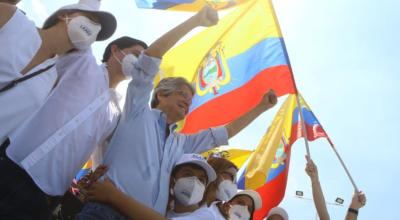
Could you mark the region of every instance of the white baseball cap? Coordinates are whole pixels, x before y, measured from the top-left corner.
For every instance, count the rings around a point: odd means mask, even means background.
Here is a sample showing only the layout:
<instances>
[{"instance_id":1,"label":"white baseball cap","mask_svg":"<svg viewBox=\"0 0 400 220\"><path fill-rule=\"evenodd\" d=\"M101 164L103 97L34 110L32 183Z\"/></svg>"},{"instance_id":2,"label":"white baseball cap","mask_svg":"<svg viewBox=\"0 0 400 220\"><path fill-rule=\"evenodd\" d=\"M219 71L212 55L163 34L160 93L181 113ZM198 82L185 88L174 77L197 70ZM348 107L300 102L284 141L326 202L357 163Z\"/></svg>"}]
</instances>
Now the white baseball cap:
<instances>
[{"instance_id":1,"label":"white baseball cap","mask_svg":"<svg viewBox=\"0 0 400 220\"><path fill-rule=\"evenodd\" d=\"M208 177L208 180L207 185L215 180L217 176L214 170L201 155L197 154L184 154L180 159L175 165L175 167L179 165L188 164L194 164L199 166L205 170Z\"/></svg>"},{"instance_id":2,"label":"white baseball cap","mask_svg":"<svg viewBox=\"0 0 400 220\"><path fill-rule=\"evenodd\" d=\"M43 29L46 29L52 26L56 23L58 19L58 15L63 12L86 12L94 15L99 18L99 22L101 25L101 29L97 37L97 41L105 40L111 36L115 32L117 24L116 18L112 14L108 12L103 11L99 11L100 5L100 0L80 0L79 3L64 6L59 9L47 18L43 25Z\"/></svg>"},{"instance_id":3,"label":"white baseball cap","mask_svg":"<svg viewBox=\"0 0 400 220\"><path fill-rule=\"evenodd\" d=\"M272 208L268 214L267 218L273 215L277 215L281 216L284 220L288 220L289 219L288 216L287 212L282 208L280 207L276 207Z\"/></svg>"},{"instance_id":4,"label":"white baseball cap","mask_svg":"<svg viewBox=\"0 0 400 220\"><path fill-rule=\"evenodd\" d=\"M237 194L233 197L236 197L240 195L246 195L251 197L254 203L254 206L255 210L259 210L262 206L262 200L258 192L257 192L253 190L244 190L237 192Z\"/></svg>"}]
</instances>

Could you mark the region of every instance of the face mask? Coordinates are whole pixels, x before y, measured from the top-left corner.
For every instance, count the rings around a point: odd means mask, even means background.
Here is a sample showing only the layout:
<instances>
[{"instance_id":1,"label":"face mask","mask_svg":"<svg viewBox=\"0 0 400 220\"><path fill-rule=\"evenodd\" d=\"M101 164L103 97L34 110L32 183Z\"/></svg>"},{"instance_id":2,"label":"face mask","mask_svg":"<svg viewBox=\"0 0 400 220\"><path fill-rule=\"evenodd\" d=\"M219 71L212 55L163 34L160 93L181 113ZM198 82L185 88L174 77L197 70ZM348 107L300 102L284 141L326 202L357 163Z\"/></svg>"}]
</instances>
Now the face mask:
<instances>
[{"instance_id":1,"label":"face mask","mask_svg":"<svg viewBox=\"0 0 400 220\"><path fill-rule=\"evenodd\" d=\"M229 210L229 220L249 220L250 218L250 214L247 208L247 206L237 205L232 205Z\"/></svg>"},{"instance_id":2,"label":"face mask","mask_svg":"<svg viewBox=\"0 0 400 220\"><path fill-rule=\"evenodd\" d=\"M86 49L90 47L92 43L96 40L97 36L101 29L101 25L96 23L92 21L88 18L84 16L78 16L71 19L70 20L67 16L66 23L69 19L69 21L67 24L67 30L69 38L71 42L76 49Z\"/></svg>"},{"instance_id":3,"label":"face mask","mask_svg":"<svg viewBox=\"0 0 400 220\"><path fill-rule=\"evenodd\" d=\"M237 185L230 180L223 180L219 185L217 190L216 192L216 198L222 201L227 201L231 199L237 192Z\"/></svg>"},{"instance_id":4,"label":"face mask","mask_svg":"<svg viewBox=\"0 0 400 220\"><path fill-rule=\"evenodd\" d=\"M185 206L193 205L198 203L202 200L205 189L204 183L203 185L198 178L193 176L194 177L187 177L181 178L177 180L173 189L175 199L177 199L179 203Z\"/></svg>"},{"instance_id":5,"label":"face mask","mask_svg":"<svg viewBox=\"0 0 400 220\"><path fill-rule=\"evenodd\" d=\"M131 54L126 54L124 51L120 50L124 57L122 60L122 63L114 54L113 56L117 61L117 62L121 64L123 74L124 74L126 79L130 79L132 78L131 75L134 68L134 63L136 63L138 59L135 55Z\"/></svg>"}]
</instances>

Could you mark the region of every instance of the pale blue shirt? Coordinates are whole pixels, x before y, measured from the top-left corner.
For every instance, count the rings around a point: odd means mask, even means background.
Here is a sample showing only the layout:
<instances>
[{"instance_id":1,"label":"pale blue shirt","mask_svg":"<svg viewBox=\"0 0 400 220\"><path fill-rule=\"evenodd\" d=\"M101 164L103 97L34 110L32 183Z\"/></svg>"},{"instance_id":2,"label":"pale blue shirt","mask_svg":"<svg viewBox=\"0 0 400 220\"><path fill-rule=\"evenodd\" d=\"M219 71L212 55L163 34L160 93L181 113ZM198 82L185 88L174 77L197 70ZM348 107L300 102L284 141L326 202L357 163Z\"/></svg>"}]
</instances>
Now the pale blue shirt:
<instances>
[{"instance_id":1,"label":"pale blue shirt","mask_svg":"<svg viewBox=\"0 0 400 220\"><path fill-rule=\"evenodd\" d=\"M213 147L221 145L226 145L228 141L228 135L225 127L211 128L192 135L186 135L174 132L176 125L170 125L170 135L165 139L167 122L165 114L157 109L151 109L149 105L150 94L153 87L153 80L158 70L160 60L142 54L134 66L135 67L131 74L133 78L128 87L126 100L122 116L105 155L104 164L108 166L108 171L107 175L116 185L120 190L147 206L153 209L165 216L169 193L169 183L171 171L178 159L185 153L198 153L206 151Z\"/></svg>"}]
</instances>

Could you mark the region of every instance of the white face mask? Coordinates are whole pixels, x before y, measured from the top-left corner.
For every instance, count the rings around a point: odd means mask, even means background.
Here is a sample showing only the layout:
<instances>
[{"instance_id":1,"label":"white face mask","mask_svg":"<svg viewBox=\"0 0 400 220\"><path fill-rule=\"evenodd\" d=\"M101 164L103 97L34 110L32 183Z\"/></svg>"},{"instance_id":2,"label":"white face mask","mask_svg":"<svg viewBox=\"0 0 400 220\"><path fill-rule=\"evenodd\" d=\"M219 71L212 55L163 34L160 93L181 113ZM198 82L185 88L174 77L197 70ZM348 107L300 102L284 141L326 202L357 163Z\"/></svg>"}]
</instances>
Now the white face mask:
<instances>
[{"instance_id":1,"label":"white face mask","mask_svg":"<svg viewBox=\"0 0 400 220\"><path fill-rule=\"evenodd\" d=\"M122 63L113 53L113 57L117 60L117 62L121 64L122 71L125 77L125 79L130 79L132 78L131 75L134 68L134 64L136 63L138 59L135 55L131 54L126 54L124 51L120 50L121 52L124 56L122 60Z\"/></svg>"},{"instance_id":2,"label":"white face mask","mask_svg":"<svg viewBox=\"0 0 400 220\"><path fill-rule=\"evenodd\" d=\"M216 198L222 201L229 201L237 192L237 185L230 180L224 180L221 182L220 183L216 192Z\"/></svg>"},{"instance_id":3,"label":"white face mask","mask_svg":"<svg viewBox=\"0 0 400 220\"><path fill-rule=\"evenodd\" d=\"M76 49L86 49L90 47L92 43L96 40L97 36L101 29L101 25L97 23L94 22L88 18L84 16L78 16L70 19L68 17L66 18L68 35L71 42Z\"/></svg>"},{"instance_id":4,"label":"white face mask","mask_svg":"<svg viewBox=\"0 0 400 220\"><path fill-rule=\"evenodd\" d=\"M200 181L197 177L193 176L194 177L187 177L181 178L177 180L173 189L175 199L177 199L179 203L185 206L193 205L198 203L203 199L203 195L205 190L205 185L202 183Z\"/></svg>"},{"instance_id":5,"label":"white face mask","mask_svg":"<svg viewBox=\"0 0 400 220\"><path fill-rule=\"evenodd\" d=\"M249 220L250 218L250 214L247 208L247 206L237 205L232 205L229 210L229 220Z\"/></svg>"}]
</instances>

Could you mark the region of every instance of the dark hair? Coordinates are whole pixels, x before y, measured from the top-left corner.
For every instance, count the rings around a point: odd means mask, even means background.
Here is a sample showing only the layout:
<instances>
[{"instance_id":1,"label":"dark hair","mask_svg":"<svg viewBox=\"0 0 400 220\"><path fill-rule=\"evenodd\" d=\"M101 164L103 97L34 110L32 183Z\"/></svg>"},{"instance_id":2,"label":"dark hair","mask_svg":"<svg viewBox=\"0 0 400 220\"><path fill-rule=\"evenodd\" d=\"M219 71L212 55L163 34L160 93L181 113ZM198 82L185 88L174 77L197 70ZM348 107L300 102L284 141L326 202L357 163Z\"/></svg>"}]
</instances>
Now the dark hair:
<instances>
[{"instance_id":1,"label":"dark hair","mask_svg":"<svg viewBox=\"0 0 400 220\"><path fill-rule=\"evenodd\" d=\"M143 47L145 49L149 48L148 47L146 43L140 40L132 38L127 36L124 36L117 39L116 39L108 44L104 52L102 62L107 62L111 55L111 49L112 45L116 45L120 50L127 48L137 45L139 45Z\"/></svg>"},{"instance_id":2,"label":"dark hair","mask_svg":"<svg viewBox=\"0 0 400 220\"><path fill-rule=\"evenodd\" d=\"M7 3L15 5L21 1L19 0L0 0L1 3Z\"/></svg>"},{"instance_id":3,"label":"dark hair","mask_svg":"<svg viewBox=\"0 0 400 220\"><path fill-rule=\"evenodd\" d=\"M195 91L192 85L185 78L181 77L167 77L163 79L162 79L154 89L152 98L151 103L151 108L155 108L158 106L159 102L157 95L160 91L163 95L167 96L170 95L174 92L179 90L182 86L187 86L190 90L193 96L195 93Z\"/></svg>"},{"instance_id":4,"label":"dark hair","mask_svg":"<svg viewBox=\"0 0 400 220\"><path fill-rule=\"evenodd\" d=\"M208 179L207 171L202 167L196 164L192 163L183 163L185 164L181 164L174 167L171 173L171 177L175 177L176 174L184 167L191 167L191 168L196 170L200 170L204 171L205 175L206 173L207 184L209 180Z\"/></svg>"}]
</instances>

